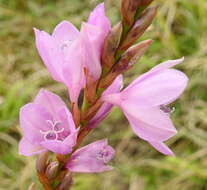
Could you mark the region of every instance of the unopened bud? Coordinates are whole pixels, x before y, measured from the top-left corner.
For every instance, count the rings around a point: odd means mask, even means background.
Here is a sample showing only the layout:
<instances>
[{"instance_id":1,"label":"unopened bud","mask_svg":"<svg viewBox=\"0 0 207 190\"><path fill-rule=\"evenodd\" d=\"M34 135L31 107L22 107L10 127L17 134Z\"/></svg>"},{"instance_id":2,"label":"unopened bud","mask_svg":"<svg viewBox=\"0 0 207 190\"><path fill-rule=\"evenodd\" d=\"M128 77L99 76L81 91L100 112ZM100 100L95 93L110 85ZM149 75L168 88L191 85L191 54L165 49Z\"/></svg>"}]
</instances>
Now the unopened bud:
<instances>
[{"instance_id":1,"label":"unopened bud","mask_svg":"<svg viewBox=\"0 0 207 190\"><path fill-rule=\"evenodd\" d=\"M36 168L39 174L40 173L44 173L48 163L49 152L44 152L40 154L37 159L36 164Z\"/></svg>"},{"instance_id":2,"label":"unopened bud","mask_svg":"<svg viewBox=\"0 0 207 190\"><path fill-rule=\"evenodd\" d=\"M47 178L50 180L56 177L59 167L59 166L58 162L54 161L56 162L51 162L46 169L46 172L45 173Z\"/></svg>"},{"instance_id":3,"label":"unopened bud","mask_svg":"<svg viewBox=\"0 0 207 190\"><path fill-rule=\"evenodd\" d=\"M152 40L146 40L142 42L129 48L122 56L120 59L120 61L115 65L113 67L106 77L101 80L99 84L99 88L103 88L104 89L110 86L117 76L123 73L129 69L135 62L137 62L146 51L149 46L152 42Z\"/></svg>"},{"instance_id":4,"label":"unopened bud","mask_svg":"<svg viewBox=\"0 0 207 190\"><path fill-rule=\"evenodd\" d=\"M140 4L136 12L134 19L137 20L140 16L143 11L148 7L153 0L140 0Z\"/></svg>"},{"instance_id":5,"label":"unopened bud","mask_svg":"<svg viewBox=\"0 0 207 190\"><path fill-rule=\"evenodd\" d=\"M123 23L127 25L128 27L132 26L132 25L134 22L134 18L138 7L140 3L140 1L138 0L122 0L121 5L121 11Z\"/></svg>"},{"instance_id":6,"label":"unopened bud","mask_svg":"<svg viewBox=\"0 0 207 190\"><path fill-rule=\"evenodd\" d=\"M151 7L153 8L148 8L138 19L135 23L131 30L129 32L119 48L119 51L123 51L122 52L128 49L136 40L140 38L140 37L151 24L155 16L157 11L157 7Z\"/></svg>"},{"instance_id":7,"label":"unopened bud","mask_svg":"<svg viewBox=\"0 0 207 190\"><path fill-rule=\"evenodd\" d=\"M114 66L113 71L114 72L118 75L122 73L127 70L133 65L141 58L148 48L149 46L152 42L152 40L147 40L140 42L141 43L135 45L131 47L124 53L120 59L120 61Z\"/></svg>"},{"instance_id":8,"label":"unopened bud","mask_svg":"<svg viewBox=\"0 0 207 190\"><path fill-rule=\"evenodd\" d=\"M121 5L121 9L122 19L124 23L125 24L129 27L131 27L133 24L137 16L141 14L140 13L154 0L122 0Z\"/></svg>"},{"instance_id":9,"label":"unopened bud","mask_svg":"<svg viewBox=\"0 0 207 190\"><path fill-rule=\"evenodd\" d=\"M72 176L70 172L68 172L65 176L61 183L58 187L57 189L60 190L66 190L70 189L71 186L73 182L72 180Z\"/></svg>"},{"instance_id":10,"label":"unopened bud","mask_svg":"<svg viewBox=\"0 0 207 190\"><path fill-rule=\"evenodd\" d=\"M104 43L102 57L102 65L107 68L110 69L115 62L115 53L117 49L120 42L121 37L122 33L122 25L123 24L119 23L118 24L114 26L106 38Z\"/></svg>"}]
</instances>

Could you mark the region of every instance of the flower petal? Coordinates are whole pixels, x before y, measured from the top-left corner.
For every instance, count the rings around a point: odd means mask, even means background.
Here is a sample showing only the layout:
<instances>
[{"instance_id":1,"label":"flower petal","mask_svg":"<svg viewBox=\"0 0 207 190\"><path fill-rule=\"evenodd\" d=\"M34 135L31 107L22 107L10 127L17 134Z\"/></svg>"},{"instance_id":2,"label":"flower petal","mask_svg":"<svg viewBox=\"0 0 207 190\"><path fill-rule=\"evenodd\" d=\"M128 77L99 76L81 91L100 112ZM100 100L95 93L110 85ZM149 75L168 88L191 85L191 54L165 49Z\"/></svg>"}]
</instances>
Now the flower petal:
<instances>
[{"instance_id":1,"label":"flower petal","mask_svg":"<svg viewBox=\"0 0 207 190\"><path fill-rule=\"evenodd\" d=\"M72 147L69 146L61 141L53 140L46 140L48 141L44 141L40 143L42 147L51 151L58 154L70 154L68 153L72 152Z\"/></svg>"},{"instance_id":2,"label":"flower petal","mask_svg":"<svg viewBox=\"0 0 207 190\"><path fill-rule=\"evenodd\" d=\"M23 130L23 133L26 138L33 144L37 144L41 142L43 139L43 135L39 132L41 131L45 131L50 130L50 128L46 121L48 120L52 120L52 116L41 106L37 104L32 103L28 103L30 104L27 104L20 109L20 126Z\"/></svg>"},{"instance_id":3,"label":"flower petal","mask_svg":"<svg viewBox=\"0 0 207 190\"><path fill-rule=\"evenodd\" d=\"M68 49L67 47L67 52L65 53L64 64L63 68L64 72L63 71L64 82L68 87L69 91L70 99L72 102L76 102L80 93L81 89L84 88L85 84L84 65L85 57L84 59L85 52L83 43L81 39L78 39L74 41Z\"/></svg>"},{"instance_id":4,"label":"flower petal","mask_svg":"<svg viewBox=\"0 0 207 190\"><path fill-rule=\"evenodd\" d=\"M176 134L176 130L172 123L172 122L169 117L169 115L163 112L158 108L155 107L151 108L137 108L136 104L131 104L123 103L122 109L123 109L125 115L130 123L131 126L134 132L141 138L147 141L164 141L168 139Z\"/></svg>"},{"instance_id":5,"label":"flower petal","mask_svg":"<svg viewBox=\"0 0 207 190\"><path fill-rule=\"evenodd\" d=\"M123 91L122 96L123 99L128 99L132 100L137 104L140 106L156 106L165 105L170 103L176 100L182 93L186 87L187 85L188 79L185 74L177 70L171 69L165 69L167 70L160 71L148 76L148 77L143 80L133 84L133 86L129 87Z\"/></svg>"},{"instance_id":6,"label":"flower petal","mask_svg":"<svg viewBox=\"0 0 207 190\"><path fill-rule=\"evenodd\" d=\"M65 106L61 108L60 108L58 112L57 113L57 117L59 122L60 120L62 124L62 128L63 127L65 132L67 132L71 133L76 131L76 127L74 122L73 119L71 112L68 110L66 106Z\"/></svg>"},{"instance_id":7,"label":"flower petal","mask_svg":"<svg viewBox=\"0 0 207 190\"><path fill-rule=\"evenodd\" d=\"M81 39L82 39L85 50L85 67L86 67L88 71L90 76L92 76L94 80L96 80L100 77L101 73L101 65L100 61L101 51L103 45L104 39L103 37L100 29L92 25L86 23L82 23L81 30Z\"/></svg>"},{"instance_id":8,"label":"flower petal","mask_svg":"<svg viewBox=\"0 0 207 190\"><path fill-rule=\"evenodd\" d=\"M175 156L171 149L165 144L162 142L150 141L152 142L149 142L154 148L163 154L171 156Z\"/></svg>"},{"instance_id":9,"label":"flower petal","mask_svg":"<svg viewBox=\"0 0 207 190\"><path fill-rule=\"evenodd\" d=\"M36 145L31 144L25 137L23 137L20 142L19 145L19 154L26 156L31 156L37 154L39 154L45 151L46 151L43 147Z\"/></svg>"},{"instance_id":10,"label":"flower petal","mask_svg":"<svg viewBox=\"0 0 207 190\"><path fill-rule=\"evenodd\" d=\"M114 151L112 147L111 147L107 144L107 140L101 140L90 144L78 150L72 154L71 158L67 164L66 167L72 172L92 173L107 171L112 169L112 167L106 165L106 163L110 161L113 157L115 152ZM98 157L100 156L99 154L103 151L105 151L105 157Z\"/></svg>"},{"instance_id":11,"label":"flower petal","mask_svg":"<svg viewBox=\"0 0 207 190\"><path fill-rule=\"evenodd\" d=\"M182 58L174 60L169 60L159 64L152 68L150 71L162 70L163 69L168 69L175 66L176 65L182 63L184 61L184 57L182 57Z\"/></svg>"},{"instance_id":12,"label":"flower petal","mask_svg":"<svg viewBox=\"0 0 207 190\"><path fill-rule=\"evenodd\" d=\"M105 38L106 36L109 31L111 27L110 21L108 17L105 14L105 8L104 3L102 3L98 5L92 12L89 17L88 22L88 23L96 26L100 28L102 29L100 30L102 30L104 34L105 32Z\"/></svg>"},{"instance_id":13,"label":"flower petal","mask_svg":"<svg viewBox=\"0 0 207 190\"><path fill-rule=\"evenodd\" d=\"M129 89L130 88L135 85L136 85L141 82L147 78L151 77L149 76L153 76L157 73L161 71L163 71L167 69L169 69L174 66L183 62L184 58L180 58L180 59L173 60L169 60L164 62L157 65L147 72L141 75L136 79L132 82L130 84L125 90Z\"/></svg>"},{"instance_id":14,"label":"flower petal","mask_svg":"<svg viewBox=\"0 0 207 190\"><path fill-rule=\"evenodd\" d=\"M74 131L69 135L67 135L69 136L65 138L63 142L65 146L66 145L69 147L74 147L76 144L78 134L79 130L80 129L76 129L76 131Z\"/></svg>"},{"instance_id":15,"label":"flower petal","mask_svg":"<svg viewBox=\"0 0 207 190\"><path fill-rule=\"evenodd\" d=\"M56 42L53 37L52 37L47 33L43 31L37 30L39 29L34 29L36 41L36 46L38 50L39 54L43 61L43 62L52 76L54 80L59 81L57 82L62 82L62 65L63 61L62 58L62 54Z\"/></svg>"},{"instance_id":16,"label":"flower petal","mask_svg":"<svg viewBox=\"0 0 207 190\"><path fill-rule=\"evenodd\" d=\"M53 33L52 36L60 42L58 43L62 43L66 41L72 41L76 39L79 35L79 31L77 29L74 25L67 21L62 21L62 22L58 24L55 28Z\"/></svg>"},{"instance_id":17,"label":"flower petal","mask_svg":"<svg viewBox=\"0 0 207 190\"><path fill-rule=\"evenodd\" d=\"M65 103L63 102L59 96L47 90L43 89L41 89L36 97L34 101L35 104L40 104L38 105L44 106L45 109L55 117L56 117L57 114L60 109L61 108L66 107Z\"/></svg>"}]
</instances>

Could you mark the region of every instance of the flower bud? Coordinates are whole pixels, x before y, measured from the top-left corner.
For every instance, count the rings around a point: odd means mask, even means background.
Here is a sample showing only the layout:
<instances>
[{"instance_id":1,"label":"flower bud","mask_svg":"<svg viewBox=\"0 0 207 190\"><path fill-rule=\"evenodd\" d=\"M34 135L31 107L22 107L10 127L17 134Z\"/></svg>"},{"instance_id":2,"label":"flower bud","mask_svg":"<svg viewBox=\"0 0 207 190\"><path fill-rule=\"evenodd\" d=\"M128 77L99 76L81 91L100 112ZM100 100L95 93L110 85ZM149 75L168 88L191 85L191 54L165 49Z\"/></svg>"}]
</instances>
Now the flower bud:
<instances>
[{"instance_id":1,"label":"flower bud","mask_svg":"<svg viewBox=\"0 0 207 190\"><path fill-rule=\"evenodd\" d=\"M123 72L127 70L139 60L144 53L145 53L149 46L152 42L152 40L146 40L141 42L140 43L133 46L128 49L122 56L120 60L117 65L115 65L114 69L113 67L113 71L117 73L117 75L122 73Z\"/></svg>"},{"instance_id":2,"label":"flower bud","mask_svg":"<svg viewBox=\"0 0 207 190\"><path fill-rule=\"evenodd\" d=\"M131 27L133 24L137 15L138 15L154 0L122 0L121 5L121 9L122 19L124 23L125 24L129 27Z\"/></svg>"},{"instance_id":3,"label":"flower bud","mask_svg":"<svg viewBox=\"0 0 207 190\"><path fill-rule=\"evenodd\" d=\"M46 172L45 172L48 179L50 180L56 177L57 172L59 168L59 165L57 161L53 161L55 162L51 162L46 169Z\"/></svg>"},{"instance_id":4,"label":"flower bud","mask_svg":"<svg viewBox=\"0 0 207 190\"><path fill-rule=\"evenodd\" d=\"M134 18L138 7L140 3L140 1L136 0L122 0L121 5L121 11L123 23L130 27L134 22Z\"/></svg>"},{"instance_id":5,"label":"flower bud","mask_svg":"<svg viewBox=\"0 0 207 190\"><path fill-rule=\"evenodd\" d=\"M127 35L125 39L119 48L119 51L124 51L130 47L145 31L151 24L155 16L157 11L157 7L147 8L146 10L139 18L135 23L134 25Z\"/></svg>"},{"instance_id":6,"label":"flower bud","mask_svg":"<svg viewBox=\"0 0 207 190\"><path fill-rule=\"evenodd\" d=\"M40 154L37 159L36 164L36 168L39 174L40 173L44 173L46 168L48 164L48 162L49 152L44 152Z\"/></svg>"},{"instance_id":7,"label":"flower bud","mask_svg":"<svg viewBox=\"0 0 207 190\"><path fill-rule=\"evenodd\" d=\"M121 37L122 33L122 25L123 24L119 23L118 24L114 26L106 38L104 43L102 57L102 65L107 68L110 69L115 62L115 53L117 49L120 42Z\"/></svg>"},{"instance_id":8,"label":"flower bud","mask_svg":"<svg viewBox=\"0 0 207 190\"><path fill-rule=\"evenodd\" d=\"M146 40L142 42L131 47L124 53L120 59L120 61L115 65L114 66L106 77L101 80L99 86L101 88L106 88L110 85L111 85L117 76L123 73L129 69L136 61L138 61L145 52L149 46L151 44L152 40Z\"/></svg>"},{"instance_id":9,"label":"flower bud","mask_svg":"<svg viewBox=\"0 0 207 190\"><path fill-rule=\"evenodd\" d=\"M60 190L66 190L70 189L71 186L73 182L72 180L72 176L70 172L68 172L65 176L61 183L58 187L57 189Z\"/></svg>"}]
</instances>

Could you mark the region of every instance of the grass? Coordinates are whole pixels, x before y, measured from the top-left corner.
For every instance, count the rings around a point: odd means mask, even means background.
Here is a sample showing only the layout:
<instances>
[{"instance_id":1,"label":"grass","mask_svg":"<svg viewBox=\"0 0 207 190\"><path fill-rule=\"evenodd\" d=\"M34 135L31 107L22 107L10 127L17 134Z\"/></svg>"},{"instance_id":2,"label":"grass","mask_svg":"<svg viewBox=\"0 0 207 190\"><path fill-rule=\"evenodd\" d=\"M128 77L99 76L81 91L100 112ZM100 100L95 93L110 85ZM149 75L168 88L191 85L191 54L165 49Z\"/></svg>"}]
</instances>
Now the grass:
<instances>
[{"instance_id":1,"label":"grass","mask_svg":"<svg viewBox=\"0 0 207 190\"><path fill-rule=\"evenodd\" d=\"M90 189L105 190L207 190L207 64L207 20L207 0L192 1L186 0L158 0L154 2L160 4L158 14L153 24L141 39L152 38L154 42L148 52L136 66L126 76L126 84L139 74L144 72L161 61L185 56L185 62L177 67L186 73L190 79L188 87L184 94L174 105L176 110L172 117L179 133L168 142L178 157L173 158L164 156L158 153L146 143L137 138L132 132L126 120L116 107L106 121L100 125L87 141L108 137L111 145L117 150L116 158L112 164L116 167L113 171L97 175L91 174L80 174L76 175L74 190L86 190ZM79 27L82 20L86 20L91 9L100 1L94 0L27 0L0 0L0 126L0 190L11 190L26 189L31 182L36 180L34 169L35 157L28 158L18 155L18 142L21 137L18 120L19 108L33 98L41 87L54 91L67 100L67 92L64 86L52 81L38 56L34 43L33 26L51 32L54 26L62 20L69 20ZM108 12L114 24L119 18L117 9L118 1L108 0L110 7Z\"/></svg>"}]
</instances>

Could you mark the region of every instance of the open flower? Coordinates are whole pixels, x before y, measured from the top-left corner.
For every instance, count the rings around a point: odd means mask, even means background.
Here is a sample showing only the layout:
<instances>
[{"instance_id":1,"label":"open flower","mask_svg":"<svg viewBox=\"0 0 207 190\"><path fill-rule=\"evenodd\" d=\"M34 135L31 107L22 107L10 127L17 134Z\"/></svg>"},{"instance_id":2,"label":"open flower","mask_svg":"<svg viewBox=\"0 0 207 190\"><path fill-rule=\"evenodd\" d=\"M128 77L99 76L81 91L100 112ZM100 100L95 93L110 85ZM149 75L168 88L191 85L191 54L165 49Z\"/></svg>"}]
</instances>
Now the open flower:
<instances>
[{"instance_id":1,"label":"open flower","mask_svg":"<svg viewBox=\"0 0 207 190\"><path fill-rule=\"evenodd\" d=\"M47 150L60 154L67 154L71 152L73 147L76 143L77 135L78 131L75 127L72 116L64 103L60 98L60 97L48 91L44 90L40 90L40 91L33 103L29 103L22 107L20 111L20 126L23 131L23 137L19 145L19 150L20 154L27 156L31 156L31 155L40 153Z\"/></svg>"},{"instance_id":2,"label":"open flower","mask_svg":"<svg viewBox=\"0 0 207 190\"><path fill-rule=\"evenodd\" d=\"M101 52L104 40L110 29L110 23L109 19L105 15L104 4L102 3L96 7L89 17L88 22L83 24L80 33L70 22L64 21L57 25L51 35L43 31L34 28L36 40L36 46L41 57L45 65L52 76L54 80L64 83L68 87L69 91L70 98L72 102L77 102L79 94L81 90L85 85L85 81L84 68L88 69L88 73L95 79L98 79L101 73L101 67L100 60Z\"/></svg>"},{"instance_id":3,"label":"open flower","mask_svg":"<svg viewBox=\"0 0 207 190\"><path fill-rule=\"evenodd\" d=\"M71 172L91 173L96 173L106 171L113 169L111 166L106 165L114 156L115 152L113 148L109 146L107 140L103 139L105 140L100 140L83 147L74 152L71 157L66 166Z\"/></svg>"},{"instance_id":4,"label":"open flower","mask_svg":"<svg viewBox=\"0 0 207 190\"><path fill-rule=\"evenodd\" d=\"M45 65L52 76L54 80L64 83L69 89L70 98L72 102L76 102L79 95L80 91L85 85L85 80L83 68L83 51L79 37L80 35L79 31L70 23L66 21L64 21L59 24L55 28L52 35L50 35L46 32L35 29L36 42L36 46L41 57Z\"/></svg>"},{"instance_id":5,"label":"open flower","mask_svg":"<svg viewBox=\"0 0 207 190\"><path fill-rule=\"evenodd\" d=\"M164 154L173 155L172 151L163 143L165 141L176 134L176 130L170 118L171 109L167 105L174 101L181 95L185 88L187 84L188 79L185 74L177 70L170 68L173 66L183 61L183 59L179 59L177 60L171 60L160 64L155 67L148 72L142 75L135 80L125 89L122 92L104 96L103 100L107 102L112 103L120 107L129 121L132 128L135 133L141 138L149 142L156 149Z\"/></svg>"}]
</instances>

